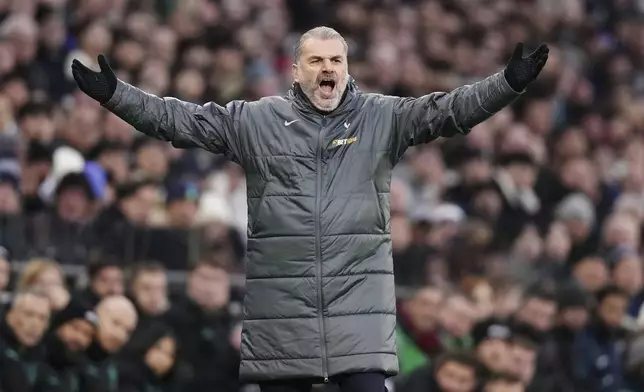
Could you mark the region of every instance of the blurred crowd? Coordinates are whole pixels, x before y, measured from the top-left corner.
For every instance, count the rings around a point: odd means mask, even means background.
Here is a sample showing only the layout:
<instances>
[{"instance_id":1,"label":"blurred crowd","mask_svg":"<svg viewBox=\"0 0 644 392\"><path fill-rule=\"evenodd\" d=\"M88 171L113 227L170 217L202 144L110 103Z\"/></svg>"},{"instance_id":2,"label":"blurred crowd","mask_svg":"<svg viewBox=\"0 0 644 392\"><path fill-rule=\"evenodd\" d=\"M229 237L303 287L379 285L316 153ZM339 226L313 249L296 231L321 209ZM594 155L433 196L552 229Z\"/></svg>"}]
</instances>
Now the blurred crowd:
<instances>
[{"instance_id":1,"label":"blurred crowd","mask_svg":"<svg viewBox=\"0 0 644 392\"><path fill-rule=\"evenodd\" d=\"M141 135L76 89L69 67L73 58L96 67L97 54L105 52L120 78L150 93L201 103L283 94L291 84L292 47L303 31L320 24L335 27L349 42L349 70L361 90L409 97L449 90L501 70L518 40L530 49L544 41L551 47L550 58L540 78L510 107L475 128L470 135L437 142L410 150L392 177L391 228L399 302L398 345L401 374L388 384L395 392L635 392L644 390L644 298L642 257L644 245L644 1L633 0L0 0L0 304L0 391L150 392L155 391L239 391L237 373L242 287L231 287L231 276L243 272L247 217L244 176L238 166L205 151L180 150ZM87 286L67 278L64 272L70 265L87 271ZM168 273L185 270L185 285L168 286Z\"/></svg>"}]
</instances>

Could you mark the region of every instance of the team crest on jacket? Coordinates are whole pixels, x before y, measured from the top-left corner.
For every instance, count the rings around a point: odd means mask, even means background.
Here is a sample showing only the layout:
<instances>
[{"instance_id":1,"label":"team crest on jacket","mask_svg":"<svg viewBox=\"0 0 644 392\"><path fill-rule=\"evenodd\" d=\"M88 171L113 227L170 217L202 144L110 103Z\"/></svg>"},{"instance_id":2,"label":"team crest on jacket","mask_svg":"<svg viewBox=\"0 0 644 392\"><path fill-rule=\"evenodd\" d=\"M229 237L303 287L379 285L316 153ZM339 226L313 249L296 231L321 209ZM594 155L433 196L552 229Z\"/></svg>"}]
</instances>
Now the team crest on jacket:
<instances>
[{"instance_id":1,"label":"team crest on jacket","mask_svg":"<svg viewBox=\"0 0 644 392\"><path fill-rule=\"evenodd\" d=\"M333 140L332 145L334 147L351 144L352 143L356 141L357 141L357 137L352 137L350 138Z\"/></svg>"}]
</instances>

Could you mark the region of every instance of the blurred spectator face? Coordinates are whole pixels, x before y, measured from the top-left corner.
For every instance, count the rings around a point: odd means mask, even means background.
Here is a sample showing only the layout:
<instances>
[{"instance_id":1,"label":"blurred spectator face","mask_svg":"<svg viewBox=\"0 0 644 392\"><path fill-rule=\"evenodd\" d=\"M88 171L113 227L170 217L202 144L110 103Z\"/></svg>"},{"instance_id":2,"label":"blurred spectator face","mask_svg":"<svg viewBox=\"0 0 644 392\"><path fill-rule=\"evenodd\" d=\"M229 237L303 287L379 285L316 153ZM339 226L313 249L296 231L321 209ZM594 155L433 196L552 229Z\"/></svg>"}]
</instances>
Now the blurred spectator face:
<instances>
[{"instance_id":1,"label":"blurred spectator face","mask_svg":"<svg viewBox=\"0 0 644 392\"><path fill-rule=\"evenodd\" d=\"M97 158L97 162L108 172L112 175L115 182L118 183L122 183L126 181L129 174L129 167L127 150L110 150L103 153Z\"/></svg>"},{"instance_id":2,"label":"blurred spectator face","mask_svg":"<svg viewBox=\"0 0 644 392\"><path fill-rule=\"evenodd\" d=\"M556 302L542 298L531 297L526 300L516 313L517 320L526 324L532 327L537 331L542 332L547 332L552 328L557 309Z\"/></svg>"},{"instance_id":3,"label":"blurred spectator face","mask_svg":"<svg viewBox=\"0 0 644 392\"><path fill-rule=\"evenodd\" d=\"M596 292L602 288L608 283L609 277L608 269L603 259L595 257L587 257L577 262L573 268L573 277L579 282L583 288L592 293Z\"/></svg>"},{"instance_id":4,"label":"blurred spectator face","mask_svg":"<svg viewBox=\"0 0 644 392\"><path fill-rule=\"evenodd\" d=\"M435 378L442 392L473 392L475 389L477 380L475 369L470 366L454 361L448 361L437 370Z\"/></svg>"},{"instance_id":5,"label":"blurred spectator face","mask_svg":"<svg viewBox=\"0 0 644 392\"><path fill-rule=\"evenodd\" d=\"M519 306L521 301L521 290L518 288L510 288L501 291L495 295L494 307L494 315L503 318L508 317L516 312Z\"/></svg>"},{"instance_id":6,"label":"blurred spectator face","mask_svg":"<svg viewBox=\"0 0 644 392\"><path fill-rule=\"evenodd\" d=\"M166 374L173 366L175 362L176 344L175 340L167 335L161 339L146 352L144 360L146 364L155 374L160 376Z\"/></svg>"},{"instance_id":7,"label":"blurred spectator face","mask_svg":"<svg viewBox=\"0 0 644 392\"><path fill-rule=\"evenodd\" d=\"M88 219L92 211L92 203L83 189L73 187L65 190L60 193L57 204L57 211L60 217L65 220L71 222L82 222Z\"/></svg>"},{"instance_id":8,"label":"blurred spectator face","mask_svg":"<svg viewBox=\"0 0 644 392\"><path fill-rule=\"evenodd\" d=\"M628 298L622 295L610 294L604 298L602 302L598 304L597 312L599 317L606 326L616 329L620 327L627 310L628 302Z\"/></svg>"},{"instance_id":9,"label":"blurred spectator face","mask_svg":"<svg viewBox=\"0 0 644 392\"><path fill-rule=\"evenodd\" d=\"M440 308L444 298L443 294L439 289L429 287L421 290L407 303L406 307L414 327L421 331L430 331L434 329L437 321Z\"/></svg>"},{"instance_id":10,"label":"blurred spectator face","mask_svg":"<svg viewBox=\"0 0 644 392\"><path fill-rule=\"evenodd\" d=\"M11 273L11 267L7 259L0 257L0 292L6 289L8 285Z\"/></svg>"},{"instance_id":11,"label":"blurred spectator face","mask_svg":"<svg viewBox=\"0 0 644 392\"><path fill-rule=\"evenodd\" d=\"M346 49L342 41L338 39L323 40L314 38L310 38L303 42L300 55L293 67L293 80L300 85L304 93L315 107L324 111L330 111L337 108L347 86L348 80L348 69Z\"/></svg>"},{"instance_id":12,"label":"blurred spectator face","mask_svg":"<svg viewBox=\"0 0 644 392\"><path fill-rule=\"evenodd\" d=\"M13 47L10 43L6 42L2 42L0 45L0 75L3 75L11 71L15 67L16 59L15 51Z\"/></svg>"},{"instance_id":13,"label":"blurred spectator face","mask_svg":"<svg viewBox=\"0 0 644 392\"><path fill-rule=\"evenodd\" d=\"M474 211L481 216L493 222L497 219L501 212L503 204L501 196L497 190L493 189L485 189L474 194L472 202L473 208Z\"/></svg>"},{"instance_id":14,"label":"blurred spectator face","mask_svg":"<svg viewBox=\"0 0 644 392\"><path fill-rule=\"evenodd\" d=\"M627 292L632 296L636 295L641 291L642 287L643 272L641 259L637 257L629 257L629 258L619 261L612 272L613 283L623 290Z\"/></svg>"},{"instance_id":15,"label":"blurred spectator face","mask_svg":"<svg viewBox=\"0 0 644 392\"><path fill-rule=\"evenodd\" d=\"M109 353L114 353L121 349L129 340L132 332L135 328L137 323L137 315L133 306L128 300L123 297L118 296L105 299L97 306L97 313L99 320L99 325L97 333L97 341L104 350Z\"/></svg>"},{"instance_id":16,"label":"blurred spectator face","mask_svg":"<svg viewBox=\"0 0 644 392\"><path fill-rule=\"evenodd\" d=\"M112 44L112 37L110 31L104 23L100 22L94 22L83 31L81 35L81 47L88 55L96 55L100 53L108 53Z\"/></svg>"},{"instance_id":17,"label":"blurred spectator face","mask_svg":"<svg viewBox=\"0 0 644 392\"><path fill-rule=\"evenodd\" d=\"M43 45L48 49L53 51L59 49L63 45L66 38L66 27L60 14L55 14L46 19L41 25L40 32L40 38Z\"/></svg>"},{"instance_id":18,"label":"blurred spectator face","mask_svg":"<svg viewBox=\"0 0 644 392\"><path fill-rule=\"evenodd\" d=\"M640 235L640 230L638 222L632 216L624 214L613 214L605 222L602 234L602 241L604 246L609 248L624 245L639 249Z\"/></svg>"},{"instance_id":19,"label":"blurred spectator face","mask_svg":"<svg viewBox=\"0 0 644 392\"><path fill-rule=\"evenodd\" d=\"M115 58L120 67L128 71L136 70L142 63L145 57L145 52L142 46L137 42L133 40L124 40L116 44L115 51Z\"/></svg>"},{"instance_id":20,"label":"blurred spectator face","mask_svg":"<svg viewBox=\"0 0 644 392\"><path fill-rule=\"evenodd\" d=\"M559 139L555 146L555 154L558 159L565 160L573 158L580 158L586 156L588 149L588 141L583 132L579 129L569 129Z\"/></svg>"},{"instance_id":21,"label":"blurred spectator face","mask_svg":"<svg viewBox=\"0 0 644 392\"><path fill-rule=\"evenodd\" d=\"M464 297L460 296L455 296L448 299L446 305L444 306L440 315L441 325L451 334L456 337L464 337L470 332L476 320L476 310L471 302Z\"/></svg>"},{"instance_id":22,"label":"blurred spectator face","mask_svg":"<svg viewBox=\"0 0 644 392\"><path fill-rule=\"evenodd\" d=\"M180 199L182 200L173 201L168 207L168 215L170 226L177 228L189 228L193 226L198 209L198 205L197 201L186 199Z\"/></svg>"},{"instance_id":23,"label":"blurred spectator face","mask_svg":"<svg viewBox=\"0 0 644 392\"><path fill-rule=\"evenodd\" d=\"M160 314L166 310L168 305L167 290L167 277L165 272L161 270L150 270L146 271L142 271L137 277L132 286L133 297L137 304L143 311L149 315L156 315Z\"/></svg>"},{"instance_id":24,"label":"blurred spectator face","mask_svg":"<svg viewBox=\"0 0 644 392\"><path fill-rule=\"evenodd\" d=\"M135 130L127 123L112 113L108 113L104 121L104 132L103 137L107 140L119 142L129 145L131 144L134 138L135 134Z\"/></svg>"},{"instance_id":25,"label":"blurred spectator face","mask_svg":"<svg viewBox=\"0 0 644 392\"><path fill-rule=\"evenodd\" d=\"M84 106L73 109L70 113L66 127L64 131L65 138L71 146L83 153L87 152L97 144L101 137L99 119L100 119L99 112L94 106Z\"/></svg>"},{"instance_id":26,"label":"blurred spectator face","mask_svg":"<svg viewBox=\"0 0 644 392\"><path fill-rule=\"evenodd\" d=\"M403 181L395 179L392 179L391 185L390 200L390 210L392 215L398 214L402 214L406 213L408 205L409 196L409 189L406 183Z\"/></svg>"},{"instance_id":27,"label":"blurred spectator face","mask_svg":"<svg viewBox=\"0 0 644 392\"><path fill-rule=\"evenodd\" d=\"M148 175L157 178L163 178L167 173L169 164L167 155L165 152L165 146L155 143L149 143L139 149L136 159L137 167Z\"/></svg>"},{"instance_id":28,"label":"blurred spectator face","mask_svg":"<svg viewBox=\"0 0 644 392\"><path fill-rule=\"evenodd\" d=\"M220 309L228 304L230 293L230 278L228 273L224 270L220 268L202 263L191 272L188 279L188 294L198 305L207 310L215 310Z\"/></svg>"},{"instance_id":29,"label":"blurred spectator face","mask_svg":"<svg viewBox=\"0 0 644 392\"><path fill-rule=\"evenodd\" d=\"M143 186L133 195L126 199L122 200L122 210L127 217L129 221L137 224L144 225L148 222L151 212L159 199L159 191L157 187L153 186Z\"/></svg>"},{"instance_id":30,"label":"blurred spectator face","mask_svg":"<svg viewBox=\"0 0 644 392\"><path fill-rule=\"evenodd\" d=\"M579 331L585 327L588 321L589 317L589 313L587 309L583 307L572 307L561 310L560 317L561 324L570 330L575 331Z\"/></svg>"},{"instance_id":31,"label":"blurred spectator face","mask_svg":"<svg viewBox=\"0 0 644 392\"><path fill-rule=\"evenodd\" d=\"M554 261L562 261L566 260L572 246L571 238L565 225L556 221L551 226L549 231L545 239L545 253L548 258Z\"/></svg>"},{"instance_id":32,"label":"blurred spectator face","mask_svg":"<svg viewBox=\"0 0 644 392\"><path fill-rule=\"evenodd\" d=\"M476 347L476 355L486 368L494 372L500 372L507 371L511 368L513 359L510 345L507 341L499 339L487 339Z\"/></svg>"},{"instance_id":33,"label":"blurred spectator face","mask_svg":"<svg viewBox=\"0 0 644 392\"><path fill-rule=\"evenodd\" d=\"M411 244L412 238L412 232L411 227L408 220L405 216L392 216L390 222L391 227L392 247L393 251L401 251L407 248Z\"/></svg>"},{"instance_id":34,"label":"blurred spectator face","mask_svg":"<svg viewBox=\"0 0 644 392\"><path fill-rule=\"evenodd\" d=\"M122 269L116 266L107 266L98 273L91 282L92 291L101 298L116 295L122 295L124 292L124 278Z\"/></svg>"},{"instance_id":35,"label":"blurred spectator face","mask_svg":"<svg viewBox=\"0 0 644 392\"><path fill-rule=\"evenodd\" d=\"M477 159L473 159L463 164L461 168L461 177L464 184L475 184L483 182L491 178L492 173L492 169L490 164L487 160Z\"/></svg>"},{"instance_id":36,"label":"blurred spectator face","mask_svg":"<svg viewBox=\"0 0 644 392\"><path fill-rule=\"evenodd\" d=\"M532 189L536 181L537 170L533 165L520 163L516 163L505 166L505 169L510 175L516 187L520 189Z\"/></svg>"},{"instance_id":37,"label":"blurred spectator face","mask_svg":"<svg viewBox=\"0 0 644 392\"><path fill-rule=\"evenodd\" d=\"M15 214L19 213L21 208L20 199L19 195L14 186L5 182L0 182L0 214L8 215Z\"/></svg>"},{"instance_id":38,"label":"blurred spectator face","mask_svg":"<svg viewBox=\"0 0 644 392\"><path fill-rule=\"evenodd\" d=\"M88 348L92 341L95 333L94 326L84 319L74 319L60 326L56 332L58 337L71 352L81 352Z\"/></svg>"},{"instance_id":39,"label":"blurred spectator face","mask_svg":"<svg viewBox=\"0 0 644 392\"><path fill-rule=\"evenodd\" d=\"M512 346L512 357L513 359L512 363L514 366L513 372L520 377L525 384L529 384L533 378L536 370L537 348L516 342Z\"/></svg>"},{"instance_id":40,"label":"blurred spectator face","mask_svg":"<svg viewBox=\"0 0 644 392\"><path fill-rule=\"evenodd\" d=\"M33 347L40 341L48 326L50 314L50 305L48 299L45 297L29 293L24 294L19 294L6 316L7 323L20 343L28 347Z\"/></svg>"},{"instance_id":41,"label":"blurred spectator face","mask_svg":"<svg viewBox=\"0 0 644 392\"><path fill-rule=\"evenodd\" d=\"M154 34L151 34L150 51L155 57L159 58L166 63L171 63L174 61L176 54L177 37L174 31L165 27L160 27L155 30Z\"/></svg>"},{"instance_id":42,"label":"blurred spectator face","mask_svg":"<svg viewBox=\"0 0 644 392\"><path fill-rule=\"evenodd\" d=\"M30 96L29 91L24 80L17 78L13 78L4 83L3 94L7 96L10 100L14 108L18 108L23 106L28 100Z\"/></svg>"},{"instance_id":43,"label":"blurred spectator face","mask_svg":"<svg viewBox=\"0 0 644 392\"><path fill-rule=\"evenodd\" d=\"M155 60L145 62L139 75L139 86L145 91L160 96L165 95L170 85L170 77L166 66L161 61Z\"/></svg>"},{"instance_id":44,"label":"blurred spectator face","mask_svg":"<svg viewBox=\"0 0 644 392\"><path fill-rule=\"evenodd\" d=\"M20 127L22 133L27 139L40 141L44 143L50 143L55 138L55 127L53 119L45 113L34 113L34 114L23 117L19 122L18 126Z\"/></svg>"},{"instance_id":45,"label":"blurred spectator face","mask_svg":"<svg viewBox=\"0 0 644 392\"><path fill-rule=\"evenodd\" d=\"M592 199L596 196L598 185L598 178L596 173L596 169L591 161L583 158L569 160L563 167L561 173L561 179L564 186L571 190L576 190L584 193Z\"/></svg>"},{"instance_id":46,"label":"blurred spectator face","mask_svg":"<svg viewBox=\"0 0 644 392\"><path fill-rule=\"evenodd\" d=\"M38 27L33 20L25 15L21 16L16 16L15 19L9 19L6 23L10 24L9 33L8 32L9 40L13 45L16 56L17 63L23 64L33 60L36 54L37 49Z\"/></svg>"},{"instance_id":47,"label":"blurred spectator face","mask_svg":"<svg viewBox=\"0 0 644 392\"><path fill-rule=\"evenodd\" d=\"M553 100L536 100L528 104L525 112L524 121L529 128L538 135L546 136L553 128L554 110Z\"/></svg>"},{"instance_id":48,"label":"blurred spectator face","mask_svg":"<svg viewBox=\"0 0 644 392\"><path fill-rule=\"evenodd\" d=\"M178 96L185 100L192 102L197 102L201 101L205 90L206 82L202 75L199 71L192 69L188 69L180 72L176 77L174 85L175 90Z\"/></svg>"}]
</instances>

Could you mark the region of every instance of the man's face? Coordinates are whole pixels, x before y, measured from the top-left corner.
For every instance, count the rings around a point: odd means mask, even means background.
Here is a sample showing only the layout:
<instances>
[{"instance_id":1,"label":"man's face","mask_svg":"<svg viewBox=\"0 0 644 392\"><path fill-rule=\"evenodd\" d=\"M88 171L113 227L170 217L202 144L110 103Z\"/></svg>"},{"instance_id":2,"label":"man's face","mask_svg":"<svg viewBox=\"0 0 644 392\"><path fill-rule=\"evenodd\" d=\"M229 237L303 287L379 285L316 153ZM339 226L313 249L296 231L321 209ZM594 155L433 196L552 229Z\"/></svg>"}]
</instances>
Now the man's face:
<instances>
[{"instance_id":1,"label":"man's face","mask_svg":"<svg viewBox=\"0 0 644 392\"><path fill-rule=\"evenodd\" d=\"M637 256L633 256L621 261L618 263L613 271L613 279L615 284L622 289L626 291L631 295L635 295L641 290L642 286L643 273L642 268L641 261Z\"/></svg>"},{"instance_id":2,"label":"man's face","mask_svg":"<svg viewBox=\"0 0 644 392\"><path fill-rule=\"evenodd\" d=\"M573 331L579 331L587 324L589 316L587 308L581 307L571 307L573 308L568 308L561 311L561 323L567 328Z\"/></svg>"},{"instance_id":3,"label":"man's face","mask_svg":"<svg viewBox=\"0 0 644 392\"><path fill-rule=\"evenodd\" d=\"M531 298L525 301L523 306L517 313L517 319L531 326L541 332L547 332L552 328L557 309L556 302L538 298Z\"/></svg>"},{"instance_id":4,"label":"man's face","mask_svg":"<svg viewBox=\"0 0 644 392\"><path fill-rule=\"evenodd\" d=\"M535 167L531 165L522 163L518 164L509 165L507 169L514 181L516 185L519 189L529 189L533 188L536 181L536 176L537 172Z\"/></svg>"},{"instance_id":5,"label":"man's face","mask_svg":"<svg viewBox=\"0 0 644 392\"><path fill-rule=\"evenodd\" d=\"M147 271L141 273L134 282L132 289L135 301L148 315L157 315L164 311L167 307L167 278L165 273L161 271Z\"/></svg>"},{"instance_id":6,"label":"man's face","mask_svg":"<svg viewBox=\"0 0 644 392\"><path fill-rule=\"evenodd\" d=\"M296 59L297 63L293 65L293 80L298 83L307 97L316 108L325 111L331 111L338 107L348 83L348 72L347 55L343 42L338 39L320 40L322 39L310 38L303 43L300 58Z\"/></svg>"},{"instance_id":7,"label":"man's face","mask_svg":"<svg viewBox=\"0 0 644 392\"><path fill-rule=\"evenodd\" d=\"M507 371L511 368L513 359L512 357L511 348L508 342L500 339L487 339L477 346L476 351L477 358L484 364L486 368L495 372L500 372Z\"/></svg>"},{"instance_id":8,"label":"man's face","mask_svg":"<svg viewBox=\"0 0 644 392\"><path fill-rule=\"evenodd\" d=\"M184 199L172 202L168 207L167 211L169 216L170 226L177 228L188 228L193 225L198 209L198 204L193 201Z\"/></svg>"},{"instance_id":9,"label":"man's face","mask_svg":"<svg viewBox=\"0 0 644 392\"><path fill-rule=\"evenodd\" d=\"M188 282L188 293L193 300L205 309L214 310L218 309L226 305L229 301L230 285L230 281L228 273L221 269L206 265L201 265L190 274Z\"/></svg>"},{"instance_id":10,"label":"man's face","mask_svg":"<svg viewBox=\"0 0 644 392\"><path fill-rule=\"evenodd\" d=\"M128 341L132 333L136 326L136 315L128 312L107 311L99 315L100 322L97 334L97 338L98 342L103 349L109 353L114 353L121 349Z\"/></svg>"},{"instance_id":11,"label":"man's face","mask_svg":"<svg viewBox=\"0 0 644 392\"><path fill-rule=\"evenodd\" d=\"M41 339L49 324L50 308L49 301L45 298L29 294L26 294L18 300L7 314L7 320L18 340L27 347L31 347L37 344Z\"/></svg>"},{"instance_id":12,"label":"man's face","mask_svg":"<svg viewBox=\"0 0 644 392\"><path fill-rule=\"evenodd\" d=\"M614 328L618 328L621 324L627 309L628 304L627 299L622 296L616 295L609 295L599 304L598 311L599 316L607 326Z\"/></svg>"},{"instance_id":13,"label":"man's face","mask_svg":"<svg viewBox=\"0 0 644 392\"><path fill-rule=\"evenodd\" d=\"M88 321L81 319L74 319L64 324L57 330L57 334L60 340L64 342L65 346L72 352L77 352L84 351L91 343L94 336L94 328Z\"/></svg>"},{"instance_id":14,"label":"man's face","mask_svg":"<svg viewBox=\"0 0 644 392\"><path fill-rule=\"evenodd\" d=\"M10 275L11 272L9 263L6 259L2 258L0 258L0 291L2 291L6 289L9 281Z\"/></svg>"},{"instance_id":15,"label":"man's face","mask_svg":"<svg viewBox=\"0 0 644 392\"><path fill-rule=\"evenodd\" d=\"M608 270L603 260L595 258L590 258L579 261L573 270L573 275L578 282L587 290L592 293L596 292L605 286L609 279Z\"/></svg>"},{"instance_id":16,"label":"man's face","mask_svg":"<svg viewBox=\"0 0 644 392\"><path fill-rule=\"evenodd\" d=\"M512 347L513 371L526 384L530 383L534 375L536 368L536 362L537 354L534 349L530 349L519 344L514 344Z\"/></svg>"},{"instance_id":17,"label":"man's face","mask_svg":"<svg viewBox=\"0 0 644 392\"><path fill-rule=\"evenodd\" d=\"M102 269L91 283L93 291L102 298L113 295L121 295L124 291L123 272L119 267L111 266Z\"/></svg>"},{"instance_id":18,"label":"man's face","mask_svg":"<svg viewBox=\"0 0 644 392\"><path fill-rule=\"evenodd\" d=\"M170 337L164 337L148 350L144 358L146 365L158 375L164 375L171 369L175 362L176 342Z\"/></svg>"},{"instance_id":19,"label":"man's face","mask_svg":"<svg viewBox=\"0 0 644 392\"><path fill-rule=\"evenodd\" d=\"M79 188L70 188L70 189L63 191L60 195L57 208L59 215L64 219L71 222L80 222L86 219L90 210L90 201L83 190Z\"/></svg>"},{"instance_id":20,"label":"man's face","mask_svg":"<svg viewBox=\"0 0 644 392\"><path fill-rule=\"evenodd\" d=\"M467 335L471 330L476 318L476 311L471 303L463 297L454 297L449 300L447 305L443 309L441 320L442 326L451 334L456 337L462 337Z\"/></svg>"},{"instance_id":21,"label":"man's face","mask_svg":"<svg viewBox=\"0 0 644 392\"><path fill-rule=\"evenodd\" d=\"M473 392L476 385L476 371L472 367L456 362L452 361L444 364L436 373L436 380L442 392Z\"/></svg>"},{"instance_id":22,"label":"man's face","mask_svg":"<svg viewBox=\"0 0 644 392\"><path fill-rule=\"evenodd\" d=\"M407 309L416 328L424 331L431 330L435 325L441 304L443 300L443 295L441 291L433 288L426 288L417 293L415 297L408 303Z\"/></svg>"}]
</instances>

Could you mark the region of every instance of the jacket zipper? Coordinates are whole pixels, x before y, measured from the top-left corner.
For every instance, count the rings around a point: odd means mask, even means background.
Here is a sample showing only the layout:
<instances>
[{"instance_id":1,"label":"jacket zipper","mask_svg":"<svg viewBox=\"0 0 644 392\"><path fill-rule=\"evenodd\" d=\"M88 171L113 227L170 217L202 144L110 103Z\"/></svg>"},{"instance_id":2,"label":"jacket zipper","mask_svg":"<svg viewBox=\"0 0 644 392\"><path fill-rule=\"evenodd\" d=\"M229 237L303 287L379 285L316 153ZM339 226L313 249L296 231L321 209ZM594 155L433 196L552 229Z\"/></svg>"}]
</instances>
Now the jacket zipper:
<instances>
[{"instance_id":1,"label":"jacket zipper","mask_svg":"<svg viewBox=\"0 0 644 392\"><path fill-rule=\"evenodd\" d=\"M316 160L316 188L315 211L316 237L316 259L317 267L316 271L317 277L317 302L318 318L320 334L320 340L322 355L322 360L324 383L328 382L327 355L324 329L323 308L322 285L322 271L321 244L321 232L320 213L322 178L322 144L324 140L324 135L326 124L326 116L323 120L322 128L318 134L318 138Z\"/></svg>"}]
</instances>

